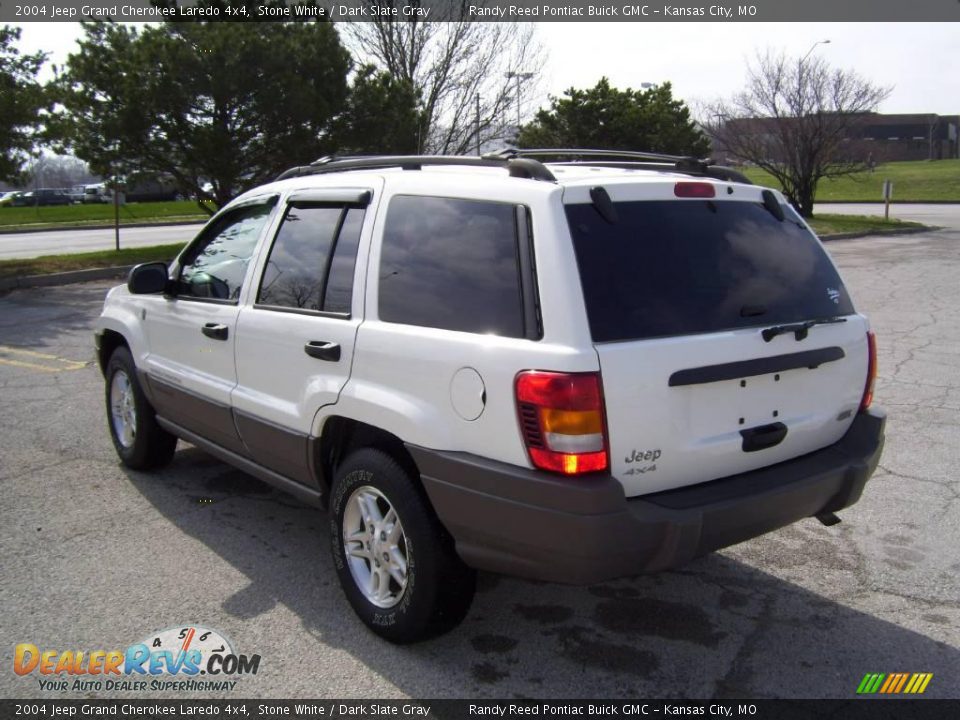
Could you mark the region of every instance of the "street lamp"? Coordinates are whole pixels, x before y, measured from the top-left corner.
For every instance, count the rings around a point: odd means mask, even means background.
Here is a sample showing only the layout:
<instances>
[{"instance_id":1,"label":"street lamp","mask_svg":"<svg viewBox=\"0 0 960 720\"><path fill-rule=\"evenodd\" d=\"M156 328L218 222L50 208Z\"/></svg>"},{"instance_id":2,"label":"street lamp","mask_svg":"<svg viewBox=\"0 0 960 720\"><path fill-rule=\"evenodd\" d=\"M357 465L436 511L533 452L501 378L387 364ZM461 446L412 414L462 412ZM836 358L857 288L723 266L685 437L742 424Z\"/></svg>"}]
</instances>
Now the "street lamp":
<instances>
[{"instance_id":1,"label":"street lamp","mask_svg":"<svg viewBox=\"0 0 960 720\"><path fill-rule=\"evenodd\" d=\"M815 42L808 51L803 57L800 62L802 65L810 55L816 47L822 44L827 44L831 43L831 39L826 39Z\"/></svg>"},{"instance_id":2,"label":"street lamp","mask_svg":"<svg viewBox=\"0 0 960 720\"><path fill-rule=\"evenodd\" d=\"M520 87L520 81L529 79L535 77L535 72L506 71L504 75L508 79L512 78L516 80L517 119L517 131L519 135L521 121L521 110Z\"/></svg>"}]
</instances>

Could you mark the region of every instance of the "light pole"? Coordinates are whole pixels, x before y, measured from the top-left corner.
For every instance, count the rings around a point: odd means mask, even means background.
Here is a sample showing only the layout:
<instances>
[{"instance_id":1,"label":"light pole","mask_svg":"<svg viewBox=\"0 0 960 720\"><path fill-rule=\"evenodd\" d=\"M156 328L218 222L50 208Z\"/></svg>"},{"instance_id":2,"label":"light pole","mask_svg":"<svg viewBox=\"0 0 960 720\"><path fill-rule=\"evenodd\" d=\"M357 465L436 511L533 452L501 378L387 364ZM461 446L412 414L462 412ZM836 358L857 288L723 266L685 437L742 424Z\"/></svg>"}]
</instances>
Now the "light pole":
<instances>
[{"instance_id":1,"label":"light pole","mask_svg":"<svg viewBox=\"0 0 960 720\"><path fill-rule=\"evenodd\" d=\"M798 74L797 79L798 89L798 93L806 93L805 64L807 59L819 45L831 43L830 39L824 39L814 43L803 57L798 61Z\"/></svg>"},{"instance_id":2,"label":"light pole","mask_svg":"<svg viewBox=\"0 0 960 720\"><path fill-rule=\"evenodd\" d=\"M535 73L531 72L507 71L504 76L509 79L511 78L515 79L516 83L517 118L517 132L519 136L521 121L521 110L520 87L520 81L529 79L534 77Z\"/></svg>"},{"instance_id":3,"label":"light pole","mask_svg":"<svg viewBox=\"0 0 960 720\"><path fill-rule=\"evenodd\" d=\"M818 46L822 44L827 44L831 43L831 39L826 39L815 42L808 51L803 57L800 62L802 65L814 50Z\"/></svg>"}]
</instances>

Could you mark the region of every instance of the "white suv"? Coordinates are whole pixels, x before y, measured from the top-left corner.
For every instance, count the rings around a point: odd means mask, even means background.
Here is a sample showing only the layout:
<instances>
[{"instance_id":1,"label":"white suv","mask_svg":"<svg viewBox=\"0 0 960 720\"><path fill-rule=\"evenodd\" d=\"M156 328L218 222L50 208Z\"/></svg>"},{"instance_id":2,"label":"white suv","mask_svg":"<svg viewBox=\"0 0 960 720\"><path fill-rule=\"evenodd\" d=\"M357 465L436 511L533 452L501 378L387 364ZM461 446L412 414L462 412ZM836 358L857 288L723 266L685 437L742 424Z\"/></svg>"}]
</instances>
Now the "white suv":
<instances>
[{"instance_id":1,"label":"white suv","mask_svg":"<svg viewBox=\"0 0 960 720\"><path fill-rule=\"evenodd\" d=\"M508 152L484 157L378 157L318 161L240 196L219 212L171 264L138 265L126 285L111 290L95 329L110 431L121 461L138 470L169 463L179 437L329 512L332 559L352 608L373 631L397 643L425 638L457 625L469 609L477 569L557 582L588 583L667 568L810 516L833 525L836 511L857 501L881 454L885 416L870 407L875 368L874 339L820 242L779 193L751 185L732 171L687 159L637 154L553 150ZM567 158L544 164L532 157Z\"/></svg>"}]
</instances>

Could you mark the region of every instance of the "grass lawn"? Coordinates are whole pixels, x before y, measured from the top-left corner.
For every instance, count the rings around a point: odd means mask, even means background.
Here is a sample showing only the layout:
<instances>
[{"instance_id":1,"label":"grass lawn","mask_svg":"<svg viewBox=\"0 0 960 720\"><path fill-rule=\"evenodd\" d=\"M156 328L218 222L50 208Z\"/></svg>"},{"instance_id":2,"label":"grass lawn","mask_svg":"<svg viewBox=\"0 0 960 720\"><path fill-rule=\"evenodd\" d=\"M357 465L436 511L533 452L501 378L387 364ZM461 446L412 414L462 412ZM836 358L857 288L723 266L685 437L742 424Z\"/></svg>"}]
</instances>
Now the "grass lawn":
<instances>
[{"instance_id":1,"label":"grass lawn","mask_svg":"<svg viewBox=\"0 0 960 720\"><path fill-rule=\"evenodd\" d=\"M15 277L63 272L85 269L129 265L153 261L170 261L183 247L183 243L148 247L122 249L118 252L113 250L73 254L53 255L27 259L0 260L0 278Z\"/></svg>"},{"instance_id":2,"label":"grass lawn","mask_svg":"<svg viewBox=\"0 0 960 720\"><path fill-rule=\"evenodd\" d=\"M65 225L101 224L114 222L114 206L106 204L82 204L76 205L33 207L0 207L0 229L33 228L46 226ZM131 203L120 206L120 224L150 221L161 221L195 219L203 221L209 218L193 200L180 201L140 203Z\"/></svg>"},{"instance_id":3,"label":"grass lawn","mask_svg":"<svg viewBox=\"0 0 960 720\"><path fill-rule=\"evenodd\" d=\"M902 201L947 201L960 202L960 160L940 160L936 161L914 161L896 162L879 165L873 171L842 178L822 180L818 185L816 201L839 201L850 202L881 201L883 182L887 180L893 181L893 202ZM776 181L767 172L754 168L745 168L744 173L756 184L779 187Z\"/></svg>"}]
</instances>

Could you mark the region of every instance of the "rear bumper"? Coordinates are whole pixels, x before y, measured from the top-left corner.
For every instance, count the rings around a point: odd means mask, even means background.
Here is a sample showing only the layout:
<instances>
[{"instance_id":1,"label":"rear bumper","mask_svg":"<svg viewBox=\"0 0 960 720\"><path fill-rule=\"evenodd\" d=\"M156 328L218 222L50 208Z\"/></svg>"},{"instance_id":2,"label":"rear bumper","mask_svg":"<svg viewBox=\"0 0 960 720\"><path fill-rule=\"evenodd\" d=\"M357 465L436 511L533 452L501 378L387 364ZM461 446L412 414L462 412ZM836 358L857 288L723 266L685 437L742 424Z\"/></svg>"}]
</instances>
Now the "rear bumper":
<instances>
[{"instance_id":1,"label":"rear bumper","mask_svg":"<svg viewBox=\"0 0 960 720\"><path fill-rule=\"evenodd\" d=\"M846 435L832 446L774 466L689 487L626 499L619 482L609 475L571 479L488 460L464 453L439 452L408 446L420 470L425 489L442 522L455 539L458 552L466 563L478 569L535 579L576 584L584 584L675 567L711 551L738 543L822 512L834 512L855 503L877 465L883 447L885 415L878 409L857 416Z\"/></svg>"}]
</instances>

